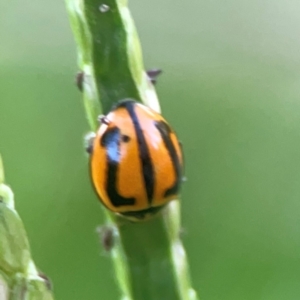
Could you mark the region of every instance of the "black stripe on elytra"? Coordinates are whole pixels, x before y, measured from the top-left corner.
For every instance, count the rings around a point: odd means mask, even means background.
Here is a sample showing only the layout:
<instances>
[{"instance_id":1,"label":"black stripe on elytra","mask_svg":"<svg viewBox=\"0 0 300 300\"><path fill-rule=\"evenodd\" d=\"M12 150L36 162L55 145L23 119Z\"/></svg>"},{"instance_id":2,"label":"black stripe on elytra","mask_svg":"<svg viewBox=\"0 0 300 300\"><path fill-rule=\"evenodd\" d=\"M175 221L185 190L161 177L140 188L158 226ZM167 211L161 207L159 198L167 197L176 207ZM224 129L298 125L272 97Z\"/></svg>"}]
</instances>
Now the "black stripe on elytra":
<instances>
[{"instance_id":1,"label":"black stripe on elytra","mask_svg":"<svg viewBox=\"0 0 300 300\"><path fill-rule=\"evenodd\" d=\"M117 188L117 179L118 171L120 160L120 144L122 137L119 127L113 127L115 128L108 129L103 135L100 141L101 146L105 147L106 151L107 167L107 172L106 191L109 198L112 204L116 207L124 206L129 205L134 205L135 201L135 198L126 198L119 194Z\"/></svg>"},{"instance_id":2,"label":"black stripe on elytra","mask_svg":"<svg viewBox=\"0 0 300 300\"><path fill-rule=\"evenodd\" d=\"M154 175L154 170L151 159L149 150L147 145L146 140L139 121L134 109L135 103L131 100L123 101L121 105L126 108L132 120L134 127L138 143L138 147L142 168L143 177L145 185L148 202L150 204L152 203L154 191L154 184L155 180Z\"/></svg>"},{"instance_id":3,"label":"black stripe on elytra","mask_svg":"<svg viewBox=\"0 0 300 300\"><path fill-rule=\"evenodd\" d=\"M171 159L174 168L175 174L175 181L173 185L174 186L172 186L166 190L164 196L166 197L172 195L176 195L178 192L180 184L181 172L181 167L178 155L177 154L176 150L170 136L171 130L171 129L168 124L163 121L156 121L155 125L159 132L161 136L165 146L167 149Z\"/></svg>"}]
</instances>

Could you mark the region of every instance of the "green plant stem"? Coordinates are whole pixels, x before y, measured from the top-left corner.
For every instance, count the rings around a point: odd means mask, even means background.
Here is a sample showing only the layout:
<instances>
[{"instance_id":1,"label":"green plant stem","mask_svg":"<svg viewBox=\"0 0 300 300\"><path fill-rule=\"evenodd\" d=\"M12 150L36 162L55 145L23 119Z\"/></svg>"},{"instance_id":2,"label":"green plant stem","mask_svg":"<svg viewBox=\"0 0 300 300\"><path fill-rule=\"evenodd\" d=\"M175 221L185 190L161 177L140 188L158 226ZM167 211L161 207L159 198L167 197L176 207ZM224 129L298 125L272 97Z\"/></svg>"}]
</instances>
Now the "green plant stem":
<instances>
[{"instance_id":1,"label":"green plant stem","mask_svg":"<svg viewBox=\"0 0 300 300\"><path fill-rule=\"evenodd\" d=\"M103 2L94 0L66 0L67 7L78 50L78 65L83 74L83 95L86 112L91 129L95 131L98 127L97 118L102 112L106 114L115 102L127 98L131 98L144 103L155 110L160 111L159 105L155 90L144 69L140 45L135 27L125 0L107 0ZM194 300L197 296L191 285L185 251L179 237L180 227L180 204L177 199L171 203L164 209L163 213L149 221L138 223L132 223L118 217L104 209L106 221L113 229L116 241L111 253L123 299L142 300L175 300L179 299Z\"/></svg>"},{"instance_id":2,"label":"green plant stem","mask_svg":"<svg viewBox=\"0 0 300 300\"><path fill-rule=\"evenodd\" d=\"M0 242L0 300L53 300L52 293L48 286L47 280L40 276L31 257L29 244L25 230L22 221L14 207L14 199L12 190L4 182L4 173L2 161L0 155Z\"/></svg>"}]
</instances>

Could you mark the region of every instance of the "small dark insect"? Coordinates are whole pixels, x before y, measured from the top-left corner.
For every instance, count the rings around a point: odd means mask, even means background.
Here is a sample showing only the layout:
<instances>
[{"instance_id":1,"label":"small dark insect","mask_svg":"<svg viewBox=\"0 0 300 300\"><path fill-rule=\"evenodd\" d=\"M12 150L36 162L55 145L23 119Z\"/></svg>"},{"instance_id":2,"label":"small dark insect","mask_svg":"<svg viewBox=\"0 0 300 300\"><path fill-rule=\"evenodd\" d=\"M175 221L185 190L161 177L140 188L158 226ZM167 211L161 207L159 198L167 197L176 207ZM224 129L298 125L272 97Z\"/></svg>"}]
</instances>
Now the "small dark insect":
<instances>
[{"instance_id":1,"label":"small dark insect","mask_svg":"<svg viewBox=\"0 0 300 300\"><path fill-rule=\"evenodd\" d=\"M48 276L40 271L39 270L38 276L42 278L45 282L46 286L48 289L48 290L52 291L53 290L53 286L51 281Z\"/></svg>"},{"instance_id":2,"label":"small dark insect","mask_svg":"<svg viewBox=\"0 0 300 300\"><path fill-rule=\"evenodd\" d=\"M97 227L96 231L99 235L101 243L103 247L106 252L110 252L112 249L115 243L114 231L113 227L107 226L100 226L102 227Z\"/></svg>"},{"instance_id":3,"label":"small dark insect","mask_svg":"<svg viewBox=\"0 0 300 300\"><path fill-rule=\"evenodd\" d=\"M76 75L75 78L75 82L79 90L82 92L83 88L84 73L83 71L79 71Z\"/></svg>"},{"instance_id":4,"label":"small dark insect","mask_svg":"<svg viewBox=\"0 0 300 300\"><path fill-rule=\"evenodd\" d=\"M162 72L162 70L160 69L149 69L151 70L147 70L146 72L149 78L152 83L152 84L156 84L157 80L157 78Z\"/></svg>"}]
</instances>

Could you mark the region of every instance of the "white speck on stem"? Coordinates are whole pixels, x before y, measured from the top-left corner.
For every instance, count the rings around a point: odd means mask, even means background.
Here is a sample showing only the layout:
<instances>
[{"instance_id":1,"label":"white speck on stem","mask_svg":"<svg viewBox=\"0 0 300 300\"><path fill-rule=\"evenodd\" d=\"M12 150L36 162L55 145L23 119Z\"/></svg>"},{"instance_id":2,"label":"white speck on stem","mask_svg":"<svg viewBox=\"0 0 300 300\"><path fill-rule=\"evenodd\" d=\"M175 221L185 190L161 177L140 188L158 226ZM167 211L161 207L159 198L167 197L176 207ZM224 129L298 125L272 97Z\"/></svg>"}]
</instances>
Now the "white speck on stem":
<instances>
[{"instance_id":1,"label":"white speck on stem","mask_svg":"<svg viewBox=\"0 0 300 300\"><path fill-rule=\"evenodd\" d=\"M109 6L105 4L101 4L99 8L100 12L104 13L109 11L110 9L110 7Z\"/></svg>"}]
</instances>

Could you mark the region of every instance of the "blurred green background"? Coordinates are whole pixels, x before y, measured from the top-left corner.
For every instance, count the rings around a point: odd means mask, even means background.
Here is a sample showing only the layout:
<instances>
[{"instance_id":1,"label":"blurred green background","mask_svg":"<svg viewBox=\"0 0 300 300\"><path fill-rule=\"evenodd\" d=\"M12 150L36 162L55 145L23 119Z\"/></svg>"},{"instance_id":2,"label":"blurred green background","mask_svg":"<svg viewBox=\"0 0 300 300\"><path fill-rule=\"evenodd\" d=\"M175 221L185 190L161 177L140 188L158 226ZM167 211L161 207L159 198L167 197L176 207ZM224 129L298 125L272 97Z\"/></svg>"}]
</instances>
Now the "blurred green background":
<instances>
[{"instance_id":1,"label":"blurred green background","mask_svg":"<svg viewBox=\"0 0 300 300\"><path fill-rule=\"evenodd\" d=\"M141 38L146 67L160 67L164 70L157 87L164 115L176 129L184 145L188 180L182 191L184 242L188 253L194 285L203 300L300 300L300 51L300 0L247 0L212 1L130 0L130 5ZM57 300L74 300L119 299L111 263L100 247L94 228L103 221L101 208L92 190L88 175L87 158L83 151L83 136L88 130L80 94L74 86L73 78L77 70L75 47L63 1L16 0L0 2L0 151L4 160L7 181L15 192L17 207L27 229L36 263L53 281Z\"/></svg>"}]
</instances>

